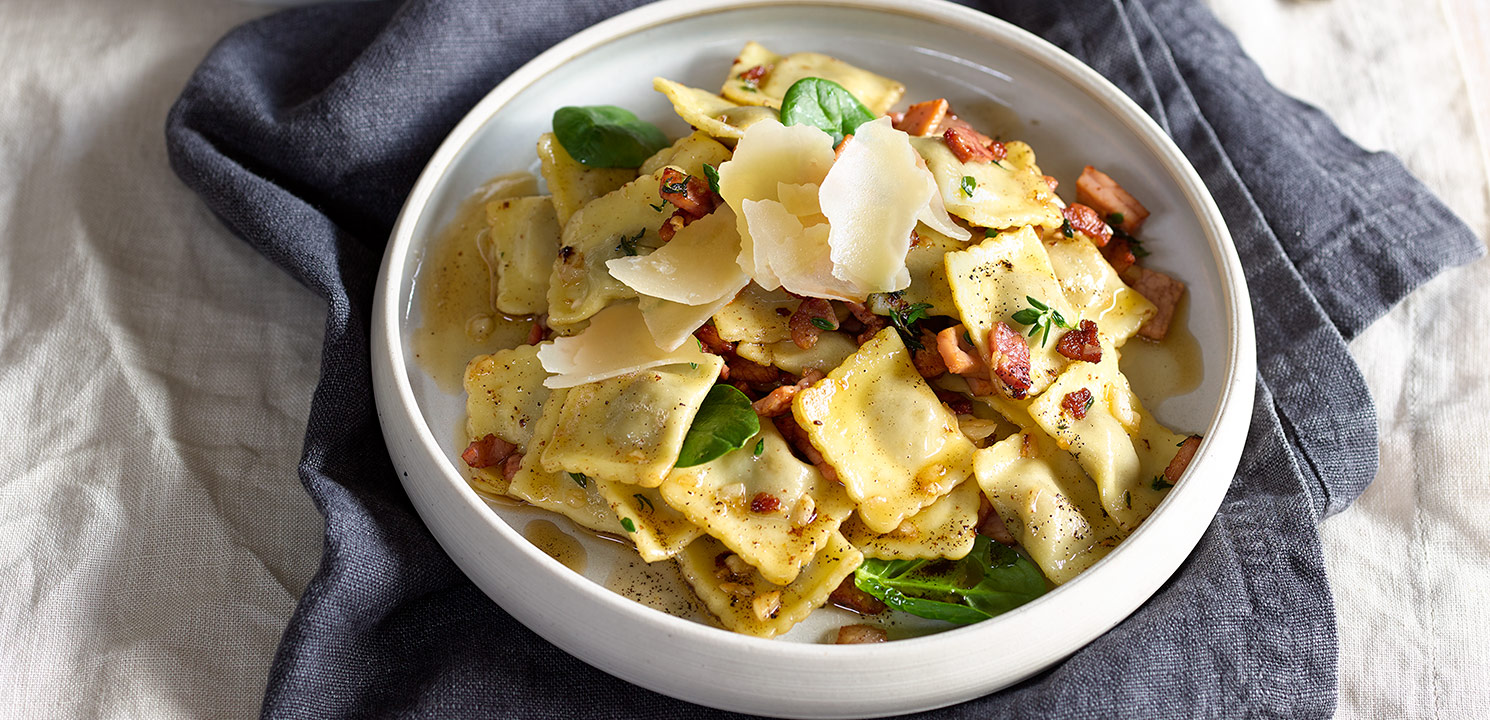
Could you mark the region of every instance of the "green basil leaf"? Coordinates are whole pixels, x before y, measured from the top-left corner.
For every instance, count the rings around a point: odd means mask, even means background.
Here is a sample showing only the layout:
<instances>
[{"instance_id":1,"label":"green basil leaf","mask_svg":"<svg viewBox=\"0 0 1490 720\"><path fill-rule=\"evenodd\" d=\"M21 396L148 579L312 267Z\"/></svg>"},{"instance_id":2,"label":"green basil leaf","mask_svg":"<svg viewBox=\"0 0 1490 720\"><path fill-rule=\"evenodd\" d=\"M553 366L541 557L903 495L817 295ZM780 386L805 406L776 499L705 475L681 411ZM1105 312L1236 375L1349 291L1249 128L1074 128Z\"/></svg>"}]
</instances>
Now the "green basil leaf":
<instances>
[{"instance_id":1,"label":"green basil leaf","mask_svg":"<svg viewBox=\"0 0 1490 720\"><path fill-rule=\"evenodd\" d=\"M971 552L960 561L899 560L895 561L866 559L855 574L855 586L885 602L887 606L922 617L963 624L981 621L1008 611L1044 594L1048 583L1035 565L1015 550L991 541L985 536L979 535Z\"/></svg>"},{"instance_id":2,"label":"green basil leaf","mask_svg":"<svg viewBox=\"0 0 1490 720\"><path fill-rule=\"evenodd\" d=\"M655 125L638 119L633 113L622 108L608 106L562 107L555 112L552 120L554 134L566 151L576 160L586 166L600 168L637 168L650 156L669 144L665 135Z\"/></svg>"},{"instance_id":3,"label":"green basil leaf","mask_svg":"<svg viewBox=\"0 0 1490 720\"><path fill-rule=\"evenodd\" d=\"M743 447L746 442L760 432L760 423L749 398L733 386L717 383L708 392L683 440L676 467L691 467L711 461L731 451Z\"/></svg>"},{"instance_id":4,"label":"green basil leaf","mask_svg":"<svg viewBox=\"0 0 1490 720\"><path fill-rule=\"evenodd\" d=\"M845 135L853 133L859 125L873 120L874 116L854 95L837 83L823 78L807 77L795 82L783 96L780 115L783 125L807 125L819 128L832 136L835 147L841 143Z\"/></svg>"}]
</instances>

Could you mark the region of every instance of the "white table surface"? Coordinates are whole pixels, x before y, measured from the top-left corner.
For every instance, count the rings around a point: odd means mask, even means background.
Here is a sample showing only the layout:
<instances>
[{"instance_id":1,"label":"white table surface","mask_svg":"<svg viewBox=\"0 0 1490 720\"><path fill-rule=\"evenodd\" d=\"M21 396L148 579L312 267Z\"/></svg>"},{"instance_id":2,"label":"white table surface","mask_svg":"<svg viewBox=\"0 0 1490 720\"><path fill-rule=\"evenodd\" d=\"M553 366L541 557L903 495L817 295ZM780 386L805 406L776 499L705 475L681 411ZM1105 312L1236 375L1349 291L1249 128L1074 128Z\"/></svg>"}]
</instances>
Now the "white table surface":
<instances>
[{"instance_id":1,"label":"white table surface","mask_svg":"<svg viewBox=\"0 0 1490 720\"><path fill-rule=\"evenodd\" d=\"M318 363L324 310L320 302L230 235L166 167L164 115L197 62L227 29L267 8L228 0L6 0L0 7L0 398L0 666L0 717L229 717L255 714L278 636L320 557L321 521L299 484L295 470ZM1325 554L1339 612L1340 717L1490 717L1490 347L1490 262L1483 261L1431 281L1352 344L1378 404L1382 457L1378 479L1355 506L1322 526ZM1349 135L1368 148L1393 151L1484 238L1490 237L1485 123L1490 120L1490 4L1476 0L1209 0L1278 86L1327 110Z\"/></svg>"}]
</instances>

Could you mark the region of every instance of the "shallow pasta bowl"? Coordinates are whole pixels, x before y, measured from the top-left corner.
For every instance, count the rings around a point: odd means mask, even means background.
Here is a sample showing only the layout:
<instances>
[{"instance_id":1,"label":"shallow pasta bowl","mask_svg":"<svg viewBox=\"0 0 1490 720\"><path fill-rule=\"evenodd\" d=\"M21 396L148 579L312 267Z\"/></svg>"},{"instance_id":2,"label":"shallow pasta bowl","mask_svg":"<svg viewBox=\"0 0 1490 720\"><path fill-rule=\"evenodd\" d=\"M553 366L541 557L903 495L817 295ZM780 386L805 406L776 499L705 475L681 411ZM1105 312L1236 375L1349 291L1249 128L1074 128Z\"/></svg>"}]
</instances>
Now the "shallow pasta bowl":
<instances>
[{"instance_id":1,"label":"shallow pasta bowl","mask_svg":"<svg viewBox=\"0 0 1490 720\"><path fill-rule=\"evenodd\" d=\"M373 370L378 409L390 452L414 505L437 539L468 576L513 616L564 650L611 674L663 693L709 706L769 715L857 717L902 713L959 702L1010 685L1064 658L1123 619L1159 588L1187 556L1216 512L1240 458L1252 406L1255 360L1252 320L1240 263L1218 210L1193 169L1161 129L1121 92L1064 52L1002 21L946 2L670 0L616 16L552 48L511 75L474 108L436 152L408 198L387 249L374 308ZM537 516L528 508L487 503L470 488L458 469L464 397L441 388L417 362L411 339L418 317L417 280L425 249L472 190L494 175L533 167L533 144L558 106L608 103L629 108L677 136L685 129L650 83L656 74L699 87L717 87L733 55L748 39L785 52L816 50L905 82L910 100L949 97L960 112L1032 144L1044 171L1070 182L1088 162L1120 172L1123 184L1154 211L1144 231L1152 264L1189 284L1189 328L1199 342L1200 386L1149 407L1167 426L1206 436L1184 477L1154 514L1114 552L1078 578L1013 611L978 624L876 645L838 646L819 642L843 619L810 620L783 638L763 641L669 614L618 593L627 571L659 584L668 579L625 559L614 543L578 536L588 561L576 571L543 552L523 535Z\"/></svg>"}]
</instances>

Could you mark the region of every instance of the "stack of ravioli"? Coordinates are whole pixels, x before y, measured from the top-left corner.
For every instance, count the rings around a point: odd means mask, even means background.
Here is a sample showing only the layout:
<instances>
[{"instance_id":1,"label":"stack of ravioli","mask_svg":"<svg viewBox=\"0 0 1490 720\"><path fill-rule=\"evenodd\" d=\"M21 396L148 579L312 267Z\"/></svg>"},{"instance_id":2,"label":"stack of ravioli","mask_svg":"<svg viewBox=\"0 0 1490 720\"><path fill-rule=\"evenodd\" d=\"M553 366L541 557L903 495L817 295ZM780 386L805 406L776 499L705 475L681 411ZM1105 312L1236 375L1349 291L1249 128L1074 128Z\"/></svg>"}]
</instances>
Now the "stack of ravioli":
<instances>
[{"instance_id":1,"label":"stack of ravioli","mask_svg":"<svg viewBox=\"0 0 1490 720\"><path fill-rule=\"evenodd\" d=\"M876 116L886 115L905 92L899 83L814 52L781 56L751 42L736 60L720 94L656 78L654 85L695 130L634 169L590 169L575 161L551 133L539 138L538 155L549 195L491 198L479 249L492 268L494 308L507 316L539 319L555 338L473 358L465 374L471 440L495 434L522 453L515 474L473 468L473 486L564 515L580 527L629 539L646 562L676 562L700 598L726 628L758 636L781 635L820 606L865 558L961 558L970 551L988 505L1052 584L1064 583L1097 561L1144 520L1164 497L1161 477L1183 440L1148 415L1118 368L1119 350L1155 312L1155 306L1125 283L1089 237L1066 226L1061 203L1024 143L1007 142L1003 159L962 163L940 136L912 137L883 118L864 124L836 153L832 137L815 127L781 124L778 113L785 90L804 76L831 79L851 92ZM968 340L987 358L989 332L1038 297L1074 325L1088 319L1099 327L1101 362L1073 361L1054 351L1064 328L1030 339L1030 388L1017 399L1001 392L975 396L963 378L949 373L928 381L915 367L906 337L893 326L863 338L826 330L809 349L793 341L788 321L806 297L868 305L888 296L965 327ZM726 362L694 339L706 323L745 360L816 380L795 393L790 414L820 457L811 462L769 422L741 448L695 467L675 468L684 438ZM662 198L661 178L669 168L700 179L716 168L720 206L663 241L658 231L674 212ZM1065 395L1084 388L1093 400L1080 420L1061 406ZM973 413L952 411L948 393L968 399ZM750 502L763 494L776 500L768 512Z\"/></svg>"}]
</instances>

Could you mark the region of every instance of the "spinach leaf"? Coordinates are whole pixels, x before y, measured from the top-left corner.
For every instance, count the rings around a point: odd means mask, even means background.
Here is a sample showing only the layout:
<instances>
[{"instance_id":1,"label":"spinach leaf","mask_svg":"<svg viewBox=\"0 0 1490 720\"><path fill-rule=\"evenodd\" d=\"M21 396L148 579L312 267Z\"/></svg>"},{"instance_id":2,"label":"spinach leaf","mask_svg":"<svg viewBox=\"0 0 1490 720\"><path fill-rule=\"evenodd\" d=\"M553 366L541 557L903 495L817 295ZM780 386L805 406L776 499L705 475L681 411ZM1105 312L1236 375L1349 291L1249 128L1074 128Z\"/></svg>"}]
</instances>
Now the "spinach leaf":
<instances>
[{"instance_id":1,"label":"spinach leaf","mask_svg":"<svg viewBox=\"0 0 1490 720\"><path fill-rule=\"evenodd\" d=\"M747 441L760 432L760 421L748 397L734 387L726 384L716 384L709 391L699 409L682 443L676 467L691 467L711 461L733 450L743 447Z\"/></svg>"},{"instance_id":2,"label":"spinach leaf","mask_svg":"<svg viewBox=\"0 0 1490 720\"><path fill-rule=\"evenodd\" d=\"M600 168L637 168L649 157L669 144L665 135L655 126L639 119L632 113L622 108L608 106L562 107L554 113L552 121L554 134L566 151L576 160L586 166Z\"/></svg>"},{"instance_id":3,"label":"spinach leaf","mask_svg":"<svg viewBox=\"0 0 1490 720\"><path fill-rule=\"evenodd\" d=\"M780 115L783 125L808 125L819 128L831 135L836 148L843 140L845 135L853 133L859 125L873 120L874 116L869 111L854 95L840 85L830 80L808 76L795 82L783 96Z\"/></svg>"},{"instance_id":4,"label":"spinach leaf","mask_svg":"<svg viewBox=\"0 0 1490 720\"><path fill-rule=\"evenodd\" d=\"M887 560L866 559L855 574L855 586L884 601L889 607L922 617L964 624L981 621L1008 611L1044 594L1047 584L1045 578L1034 564L1013 549L979 535L971 552L961 560Z\"/></svg>"}]
</instances>

